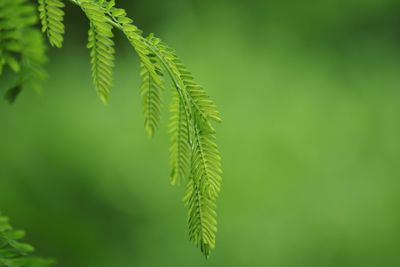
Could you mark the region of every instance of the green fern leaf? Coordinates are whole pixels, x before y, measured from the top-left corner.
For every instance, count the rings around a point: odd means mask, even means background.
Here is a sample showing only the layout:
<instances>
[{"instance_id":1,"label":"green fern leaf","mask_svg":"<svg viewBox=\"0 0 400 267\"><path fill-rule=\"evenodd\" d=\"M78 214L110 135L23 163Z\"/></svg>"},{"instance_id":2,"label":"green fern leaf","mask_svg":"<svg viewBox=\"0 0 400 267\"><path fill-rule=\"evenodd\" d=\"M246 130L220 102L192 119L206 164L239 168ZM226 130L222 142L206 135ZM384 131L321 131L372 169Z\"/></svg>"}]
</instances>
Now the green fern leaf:
<instances>
[{"instance_id":1,"label":"green fern leaf","mask_svg":"<svg viewBox=\"0 0 400 267\"><path fill-rule=\"evenodd\" d=\"M63 43L63 36L65 31L65 27L63 23L64 17L64 13L63 9L65 5L62 1L58 0L38 0L38 8L42 25L42 31L46 33L48 37L50 44L58 48L61 48Z\"/></svg>"},{"instance_id":2,"label":"green fern leaf","mask_svg":"<svg viewBox=\"0 0 400 267\"><path fill-rule=\"evenodd\" d=\"M20 242L20 241L25 235L24 231L14 230L10 224L8 218L0 215L0 266L5 267L49 267L54 265L54 261L35 257L31 256L32 252L34 251L33 247L28 244Z\"/></svg>"},{"instance_id":3,"label":"green fern leaf","mask_svg":"<svg viewBox=\"0 0 400 267\"><path fill-rule=\"evenodd\" d=\"M145 120L145 128L149 136L152 137L154 134L160 123L161 116L162 100L161 100L164 89L164 83L156 82L148 69L142 61L141 66L141 73L142 78L141 93L142 97L143 109ZM159 76L163 76L160 63L158 58L154 55L149 55L153 64L159 75ZM152 42L153 41L151 36L148 37L149 41Z\"/></svg>"},{"instance_id":4,"label":"green fern leaf","mask_svg":"<svg viewBox=\"0 0 400 267\"><path fill-rule=\"evenodd\" d=\"M203 88L196 83L192 75L173 51L165 43L158 41L156 45L148 43L155 50L168 71L174 83L178 96L174 101L171 127L172 139L170 151L172 171L171 176L172 183L176 183L186 176L187 165L190 165L190 175L184 200L189 210L189 233L190 237L208 259L211 251L215 246L217 226L215 207L221 184L221 158L216 143L215 131L210 121L221 122L220 114L216 106L206 93ZM186 140L178 139L183 136Z\"/></svg>"},{"instance_id":5,"label":"green fern leaf","mask_svg":"<svg viewBox=\"0 0 400 267\"><path fill-rule=\"evenodd\" d=\"M142 36L142 31L135 26L130 18L128 18L125 10L120 8L115 8L115 1L97 0L98 4L103 8L108 16L112 18L113 23L116 23L126 36L138 55L141 63L141 70L142 82L141 91L145 121L145 128L149 136L152 137L158 127L160 121L161 105L161 95L164 88L163 74L161 64L156 56L152 52L147 45L147 42L153 43L154 46L159 40L150 36L146 39Z\"/></svg>"},{"instance_id":6,"label":"green fern leaf","mask_svg":"<svg viewBox=\"0 0 400 267\"><path fill-rule=\"evenodd\" d=\"M215 132L211 129L204 125L201 118L197 118L194 133L194 137L192 159L192 173L195 179L199 180L202 191L212 199L216 199L220 191L221 183L221 176L222 172L221 167L221 159L216 142Z\"/></svg>"},{"instance_id":7,"label":"green fern leaf","mask_svg":"<svg viewBox=\"0 0 400 267\"><path fill-rule=\"evenodd\" d=\"M192 179L188 181L186 189L184 200L189 212L188 225L189 223L189 235L191 240L199 247L206 258L209 258L211 251L215 248L215 244L217 228L217 224L215 207L215 201L203 194L198 181Z\"/></svg>"},{"instance_id":8,"label":"green fern leaf","mask_svg":"<svg viewBox=\"0 0 400 267\"><path fill-rule=\"evenodd\" d=\"M185 111L183 104L177 92L175 94L172 101L171 110L171 117L169 126L170 130L169 131L171 135L170 158L171 173L170 178L173 185L179 184L187 178L189 172L191 152L189 132L191 131L190 127L187 123Z\"/></svg>"},{"instance_id":9,"label":"green fern leaf","mask_svg":"<svg viewBox=\"0 0 400 267\"><path fill-rule=\"evenodd\" d=\"M88 47L91 51L92 76L97 92L103 102L107 102L113 79L114 57L113 27L121 30L134 48L140 60L142 82L141 91L146 130L150 136L153 136L160 123L162 102L161 98L164 90L164 72L170 77L175 88L171 108L170 130L171 136L170 158L171 172L170 178L172 184L179 184L186 179L187 185L184 201L189 211L189 236L208 258L215 245L217 228L216 204L222 181L221 158L216 143L216 134L212 122L221 122L221 116L216 106L202 87L196 83L193 76L171 48L153 35L144 38L141 30L136 27L123 9L115 8L115 0L70 0L84 11L90 22ZM0 0L0 61L0 75L4 66L8 66L20 77L20 81L7 94L9 101L13 101L20 91L25 82L30 80L33 85L34 78L40 77L42 63L39 59L44 49L40 47L41 43L33 31L29 35L30 27L37 19L30 15L29 7L21 10L19 6L26 4L25 0ZM49 37L51 44L58 47L62 45L64 29L62 22L64 14L62 0L38 0L43 29ZM39 52L35 53L25 45L33 42ZM9 25L26 25L17 28ZM8 18L4 19L3 13L7 14Z\"/></svg>"},{"instance_id":10,"label":"green fern leaf","mask_svg":"<svg viewBox=\"0 0 400 267\"><path fill-rule=\"evenodd\" d=\"M159 126L161 118L162 94L164 88L162 87L154 81L148 70L142 62L141 65L141 74L142 78L141 93L142 98L143 108L145 123L145 128L149 136L153 137L155 132Z\"/></svg>"},{"instance_id":11,"label":"green fern leaf","mask_svg":"<svg viewBox=\"0 0 400 267\"><path fill-rule=\"evenodd\" d=\"M189 209L189 232L190 238L194 241L196 245L200 247L205 256L208 257L211 249L215 248L215 238L217 229L216 214L215 210L216 204L216 200L220 191L221 183L221 158L215 141L216 139L214 130L210 129L208 125L198 113L194 121L193 141L191 165L191 175L185 199L186 204Z\"/></svg>"},{"instance_id":12,"label":"green fern leaf","mask_svg":"<svg viewBox=\"0 0 400 267\"><path fill-rule=\"evenodd\" d=\"M86 0L81 3L82 10L83 9L90 21L88 48L91 49L91 53L92 77L98 94L101 100L105 103L107 103L112 85L113 78L114 58L115 51L113 39L112 26L107 22L107 18L102 8L101 8L96 4Z\"/></svg>"}]
</instances>

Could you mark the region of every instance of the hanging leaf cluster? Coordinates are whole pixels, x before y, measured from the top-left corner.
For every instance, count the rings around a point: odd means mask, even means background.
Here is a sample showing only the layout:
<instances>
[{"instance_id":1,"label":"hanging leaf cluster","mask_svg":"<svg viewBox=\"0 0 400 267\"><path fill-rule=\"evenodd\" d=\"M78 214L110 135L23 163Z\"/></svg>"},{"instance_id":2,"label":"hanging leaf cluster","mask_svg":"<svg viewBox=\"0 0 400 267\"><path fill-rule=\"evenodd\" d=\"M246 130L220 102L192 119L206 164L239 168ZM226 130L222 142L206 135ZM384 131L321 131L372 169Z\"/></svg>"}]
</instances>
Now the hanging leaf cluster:
<instances>
[{"instance_id":1,"label":"hanging leaf cluster","mask_svg":"<svg viewBox=\"0 0 400 267\"><path fill-rule=\"evenodd\" d=\"M115 58L115 51L113 38L115 29L121 31L136 52L140 61L140 74L142 81L140 89L143 107L145 129L149 136L153 136L160 124L163 102L163 94L166 89L166 80L172 81L173 93L169 131L171 135L170 158L170 177L172 185L186 183L184 202L188 210L189 237L201 250L207 259L215 246L217 227L216 202L221 188L221 158L216 142L216 132L212 123L221 121L220 114L216 106L203 88L195 80L193 76L176 54L167 44L152 34L146 37L127 15L125 9L117 8L114 0L68 0L82 10L89 22L88 45L90 52L92 77L95 89L102 102L107 103L112 89ZM22 87L43 78L42 66L45 61L44 49L41 38L31 26L36 23L36 16L32 10L32 6L24 0L0 0L0 71L6 65L18 74L20 81L8 94L8 99L13 101ZM57 0L38 0L39 17L42 25L42 29L52 46L59 48L63 45L65 29L63 21L65 1Z\"/></svg>"}]
</instances>

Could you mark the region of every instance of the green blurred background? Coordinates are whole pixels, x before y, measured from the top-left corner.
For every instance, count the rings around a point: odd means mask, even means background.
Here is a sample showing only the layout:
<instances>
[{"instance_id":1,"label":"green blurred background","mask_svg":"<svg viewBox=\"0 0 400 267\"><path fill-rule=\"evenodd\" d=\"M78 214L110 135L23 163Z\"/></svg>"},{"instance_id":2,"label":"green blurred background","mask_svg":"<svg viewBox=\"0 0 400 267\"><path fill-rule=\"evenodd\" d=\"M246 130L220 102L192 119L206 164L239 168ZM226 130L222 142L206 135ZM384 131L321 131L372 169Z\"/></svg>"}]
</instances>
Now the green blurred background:
<instances>
[{"instance_id":1,"label":"green blurred background","mask_svg":"<svg viewBox=\"0 0 400 267\"><path fill-rule=\"evenodd\" d=\"M400 123L400 4L399 0L303 1L147 0L125 1L119 3L145 32L153 31L175 48L221 109L224 122L217 127L220 148L223 156L224 176L223 190L218 204L219 228L217 248L208 262L188 240L185 209L181 201L183 189L171 187L168 180L168 138L165 114L163 126L152 141L148 139L143 128L139 90L138 59L121 34L117 34L117 63L115 88L109 105L105 108L97 98L91 83L88 51L85 47L87 24L81 12L72 5L68 5L66 45L62 50L50 49L49 76L42 95L25 91L15 105L0 102L0 209L10 216L16 226L28 230L28 241L36 246L38 254L57 258L60 267L191 266L356 267L400 267Z\"/></svg>"}]
</instances>

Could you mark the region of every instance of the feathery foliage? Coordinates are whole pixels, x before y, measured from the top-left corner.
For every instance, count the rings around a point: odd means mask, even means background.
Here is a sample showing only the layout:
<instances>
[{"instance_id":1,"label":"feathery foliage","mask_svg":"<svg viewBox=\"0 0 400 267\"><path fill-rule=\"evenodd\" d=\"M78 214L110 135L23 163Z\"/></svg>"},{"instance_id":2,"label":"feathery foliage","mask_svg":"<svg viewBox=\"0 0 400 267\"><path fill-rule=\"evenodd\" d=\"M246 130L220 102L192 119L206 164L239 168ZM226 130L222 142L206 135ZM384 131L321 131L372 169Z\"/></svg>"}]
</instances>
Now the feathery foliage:
<instances>
[{"instance_id":1,"label":"feathery foliage","mask_svg":"<svg viewBox=\"0 0 400 267\"><path fill-rule=\"evenodd\" d=\"M42 25L42 31L46 33L48 37L50 44L55 47L61 48L63 43L63 36L65 31L63 21L64 17L64 13L63 9L65 5L62 1L58 0L38 0L38 6L39 12Z\"/></svg>"},{"instance_id":2,"label":"feathery foliage","mask_svg":"<svg viewBox=\"0 0 400 267\"><path fill-rule=\"evenodd\" d=\"M161 78L160 81L155 81L154 77L144 63L142 61L141 66L141 72L142 80L141 91L143 107L143 111L145 119L145 128L149 136L152 137L159 126L161 118L162 100L162 94L165 88ZM148 54L159 76L163 76L161 63L157 57L153 54ZM148 41L154 45L156 45L155 41L157 40L149 36Z\"/></svg>"},{"instance_id":3,"label":"feathery foliage","mask_svg":"<svg viewBox=\"0 0 400 267\"><path fill-rule=\"evenodd\" d=\"M220 190L221 182L221 159L215 141L215 132L208 126L204 126L201 117L197 116L195 119L191 166L191 177L186 190L185 198L185 202L189 210L189 221L190 237L195 243L199 245L204 254L208 255L215 246L215 238L217 229L216 212L215 210L216 206L215 202Z\"/></svg>"},{"instance_id":4,"label":"feathery foliage","mask_svg":"<svg viewBox=\"0 0 400 267\"><path fill-rule=\"evenodd\" d=\"M188 210L189 237L198 246L207 258L215 247L217 226L216 204L221 185L221 159L216 142L216 132L212 124L221 121L220 114L216 106L204 90L195 80L193 76L176 54L169 46L151 33L146 39L142 32L127 15L126 11L116 7L115 0L68 0L78 6L87 16L90 25L88 47L90 51L93 81L99 97L105 104L108 100L113 80L114 54L113 29L118 29L123 33L136 52L140 61L142 85L140 89L143 107L145 128L149 136L153 136L159 126L161 118L163 92L165 88L165 77L169 77L174 87L169 128L171 136L170 159L171 170L170 179L172 184L187 183L184 202ZM64 29L63 20L64 14L63 9L64 5L61 0L38 0L40 17L43 31L47 34L50 44L56 47L62 47ZM5 62L1 66L7 63L15 72L19 72L19 65L17 60L2 56L0 63ZM0 13L4 7L3 3L15 1L21 5L25 4L25 0L0 0ZM12 22L14 12L6 11L9 16L4 20L5 24L18 25ZM32 19L27 25L31 26L36 20ZM1 48L0 55L4 54L5 49ZM0 43L4 43L2 38L0 35Z\"/></svg>"},{"instance_id":5,"label":"feathery foliage","mask_svg":"<svg viewBox=\"0 0 400 267\"><path fill-rule=\"evenodd\" d=\"M32 26L37 23L37 16L35 11L35 7L25 0L0 0L0 75L3 74L4 68L7 67L13 72L14 81L12 85L5 94L5 98L10 102L14 101L22 90L28 88L39 92L41 87L41 82L46 76L43 66L46 60L45 52L45 48L42 36L38 30Z\"/></svg>"},{"instance_id":6,"label":"feathery foliage","mask_svg":"<svg viewBox=\"0 0 400 267\"><path fill-rule=\"evenodd\" d=\"M107 21L107 17L102 7L97 4L90 1L81 1L81 5L82 9L85 13L90 21L88 48L91 49L91 60L93 81L100 99L105 103L107 103L112 84L114 63L114 54L115 52L113 39L112 26Z\"/></svg>"},{"instance_id":7,"label":"feathery foliage","mask_svg":"<svg viewBox=\"0 0 400 267\"><path fill-rule=\"evenodd\" d=\"M0 215L0 267L48 267L53 266L53 261L35 257L31 256L31 255L34 250L32 246L28 244L19 242L25 235L24 231L18 230L14 230L9 223L9 218Z\"/></svg>"},{"instance_id":8,"label":"feathery foliage","mask_svg":"<svg viewBox=\"0 0 400 267\"><path fill-rule=\"evenodd\" d=\"M156 48L158 53L165 63L166 67L169 71L179 95L179 102L175 101L173 105L173 123L170 124L172 136L171 154L172 158L172 178L173 183L185 178L188 162L190 162L190 173L184 201L189 210L189 236L207 257L215 246L217 226L216 213L216 202L221 186L221 158L216 143L215 129L211 126L211 121L221 122L219 111L201 86L196 83L192 75L177 56L175 52L164 43L160 41ZM186 145L181 138L189 138ZM189 152L186 146L190 147Z\"/></svg>"},{"instance_id":9,"label":"feathery foliage","mask_svg":"<svg viewBox=\"0 0 400 267\"><path fill-rule=\"evenodd\" d=\"M170 177L172 185L180 184L188 176L190 165L191 150L189 134L190 130L183 103L180 99L179 93L178 95L177 91L174 95L171 106L171 115L169 127L169 131L171 135L170 158L171 173Z\"/></svg>"}]
</instances>

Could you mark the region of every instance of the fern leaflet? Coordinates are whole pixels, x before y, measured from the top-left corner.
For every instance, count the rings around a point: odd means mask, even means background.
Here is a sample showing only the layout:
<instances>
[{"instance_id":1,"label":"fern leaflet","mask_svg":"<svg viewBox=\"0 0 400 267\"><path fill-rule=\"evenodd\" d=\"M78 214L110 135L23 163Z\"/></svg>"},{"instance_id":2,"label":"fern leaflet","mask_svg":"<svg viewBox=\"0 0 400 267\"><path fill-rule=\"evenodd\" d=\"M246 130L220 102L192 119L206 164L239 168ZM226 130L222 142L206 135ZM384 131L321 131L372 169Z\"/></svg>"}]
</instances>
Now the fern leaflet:
<instances>
[{"instance_id":1,"label":"fern leaflet","mask_svg":"<svg viewBox=\"0 0 400 267\"><path fill-rule=\"evenodd\" d=\"M161 100L164 89L164 83L161 83L154 80L154 77L144 63L142 61L141 66L141 73L142 78L141 93L142 97L143 109L145 120L145 128L149 136L152 137L160 124L162 100ZM159 76L163 76L161 69L161 65L158 58L154 55L149 55L150 58ZM154 42L157 39L153 39L151 36L148 38L150 42Z\"/></svg>"},{"instance_id":2,"label":"fern leaflet","mask_svg":"<svg viewBox=\"0 0 400 267\"><path fill-rule=\"evenodd\" d=\"M46 33L48 38L51 45L61 49L63 42L63 37L65 29L63 22L64 18L64 13L63 9L65 5L62 1L58 0L38 0L38 8L42 25L42 31Z\"/></svg>"},{"instance_id":3,"label":"fern leaflet","mask_svg":"<svg viewBox=\"0 0 400 267\"><path fill-rule=\"evenodd\" d=\"M215 243L217 227L216 214L215 209L216 205L214 200L207 197L203 195L198 181L191 179L187 185L184 199L185 203L188 208L189 216L188 222L189 226L189 235L191 240L199 247L206 258L209 258L211 250L215 248Z\"/></svg>"},{"instance_id":4,"label":"fern leaflet","mask_svg":"<svg viewBox=\"0 0 400 267\"><path fill-rule=\"evenodd\" d=\"M107 103L112 85L114 62L114 56L115 52L113 39L112 26L107 22L107 18L103 10L96 4L86 0L81 3L82 10L83 9L90 21L88 48L91 49L91 60L93 81L100 99L105 103Z\"/></svg>"},{"instance_id":5,"label":"fern leaflet","mask_svg":"<svg viewBox=\"0 0 400 267\"><path fill-rule=\"evenodd\" d=\"M170 178L173 185L179 184L187 178L189 172L190 166L191 149L189 137L190 127L187 123L185 112L182 101L181 101L178 93L175 93L172 101L171 110L171 117L169 126L170 130L169 131L171 135L170 158L171 173Z\"/></svg>"},{"instance_id":6,"label":"fern leaflet","mask_svg":"<svg viewBox=\"0 0 400 267\"><path fill-rule=\"evenodd\" d=\"M54 265L52 260L48 260L31 256L32 252L34 251L33 247L28 244L22 243L19 240L23 238L25 235L24 231L14 230L10 224L8 218L0 215L0 267L49 267Z\"/></svg>"}]
</instances>

